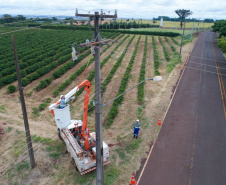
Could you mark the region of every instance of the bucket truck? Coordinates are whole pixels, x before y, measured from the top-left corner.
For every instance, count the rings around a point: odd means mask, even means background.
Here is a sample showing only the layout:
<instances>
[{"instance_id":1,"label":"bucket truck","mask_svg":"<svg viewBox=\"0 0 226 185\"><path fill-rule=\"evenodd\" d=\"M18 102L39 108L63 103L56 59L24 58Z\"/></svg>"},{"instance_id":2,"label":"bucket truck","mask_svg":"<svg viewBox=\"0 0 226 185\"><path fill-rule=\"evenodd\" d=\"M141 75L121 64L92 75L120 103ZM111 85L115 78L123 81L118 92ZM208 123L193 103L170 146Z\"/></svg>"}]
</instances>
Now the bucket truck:
<instances>
[{"instance_id":1,"label":"bucket truck","mask_svg":"<svg viewBox=\"0 0 226 185\"><path fill-rule=\"evenodd\" d=\"M87 125L89 96L91 89L91 85L89 81L85 80L65 95L65 100L69 99L80 89L84 87L85 94L84 97L83 117L83 121L79 120L71 120L70 110L70 106L68 105L64 108L60 110L60 100L53 104L49 106L49 109L54 117L55 117L55 121L58 128L59 138L63 140L66 144L67 150L70 154L75 167L82 175L96 169L96 136L95 132L90 133L90 131ZM103 161L105 165L110 163L109 154L109 149L107 144L103 141Z\"/></svg>"}]
</instances>

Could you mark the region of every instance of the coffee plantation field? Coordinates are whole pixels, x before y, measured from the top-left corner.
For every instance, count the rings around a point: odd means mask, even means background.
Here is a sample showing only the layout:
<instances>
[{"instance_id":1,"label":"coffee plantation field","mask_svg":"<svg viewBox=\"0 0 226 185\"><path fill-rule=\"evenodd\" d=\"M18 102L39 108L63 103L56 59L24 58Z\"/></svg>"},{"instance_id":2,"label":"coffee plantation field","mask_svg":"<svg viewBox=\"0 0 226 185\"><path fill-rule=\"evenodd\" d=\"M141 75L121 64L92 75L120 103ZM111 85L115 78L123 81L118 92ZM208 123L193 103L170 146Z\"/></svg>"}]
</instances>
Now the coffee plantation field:
<instances>
[{"instance_id":1,"label":"coffee plantation field","mask_svg":"<svg viewBox=\"0 0 226 185\"><path fill-rule=\"evenodd\" d=\"M0 92L1 96L0 109L0 129L4 129L4 134L0 134L0 159L1 165L0 169L1 175L6 174L2 179L2 184L93 184L95 180L95 170L82 176L74 169L69 154L63 154L66 148L63 142L57 138L57 128L54 120L47 107L58 100L60 95L68 92L83 80L88 79L92 85L90 97L88 124L91 131L95 131L95 113L93 104L95 85L94 79L95 73L94 69L95 65L94 59L89 48L81 47L77 62L71 60L71 47L73 43L84 43L87 39L92 40L93 34L91 30L73 30L41 29L34 28L0 35ZM105 31L100 33L102 38L108 38L117 41L101 47L101 53L100 60L101 64L102 94L104 104L143 80L158 75L162 76L163 80L159 82L148 81L140 85L103 108L103 138L110 148L111 163L105 167L105 184L129 184L132 172L139 170L141 158L146 157L146 153L149 149L149 145L155 138L159 130L157 123L158 117L163 117L170 101L171 94L184 63L172 67L170 73L167 66L171 60L177 60L181 38L177 37L172 38L166 36L133 34ZM27 110L35 157L37 166L33 170L29 166L28 156L19 94L17 86L17 79L11 39L11 33L15 38ZM81 89L76 95L75 99L71 105L71 119L82 119L83 109L83 99L84 93ZM139 138L134 141L132 137L134 121L140 118L141 128ZM183 46L182 61L185 61L193 46L194 41ZM6 30L0 28L1 33L7 32Z\"/></svg>"}]
</instances>

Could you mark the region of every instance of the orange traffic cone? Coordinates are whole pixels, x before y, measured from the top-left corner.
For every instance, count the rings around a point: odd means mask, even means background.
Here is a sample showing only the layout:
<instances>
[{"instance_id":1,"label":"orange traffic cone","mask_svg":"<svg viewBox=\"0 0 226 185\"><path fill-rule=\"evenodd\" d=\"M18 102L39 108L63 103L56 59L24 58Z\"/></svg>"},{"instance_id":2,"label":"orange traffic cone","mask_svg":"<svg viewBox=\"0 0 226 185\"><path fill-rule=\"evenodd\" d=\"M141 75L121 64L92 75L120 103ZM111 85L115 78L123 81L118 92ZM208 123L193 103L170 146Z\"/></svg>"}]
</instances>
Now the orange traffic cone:
<instances>
[{"instance_id":1,"label":"orange traffic cone","mask_svg":"<svg viewBox=\"0 0 226 185\"><path fill-rule=\"evenodd\" d=\"M129 185L136 185L135 176L134 178L134 174L133 172L131 181Z\"/></svg>"},{"instance_id":2,"label":"orange traffic cone","mask_svg":"<svg viewBox=\"0 0 226 185\"><path fill-rule=\"evenodd\" d=\"M159 118L158 125L161 125L161 118Z\"/></svg>"}]
</instances>

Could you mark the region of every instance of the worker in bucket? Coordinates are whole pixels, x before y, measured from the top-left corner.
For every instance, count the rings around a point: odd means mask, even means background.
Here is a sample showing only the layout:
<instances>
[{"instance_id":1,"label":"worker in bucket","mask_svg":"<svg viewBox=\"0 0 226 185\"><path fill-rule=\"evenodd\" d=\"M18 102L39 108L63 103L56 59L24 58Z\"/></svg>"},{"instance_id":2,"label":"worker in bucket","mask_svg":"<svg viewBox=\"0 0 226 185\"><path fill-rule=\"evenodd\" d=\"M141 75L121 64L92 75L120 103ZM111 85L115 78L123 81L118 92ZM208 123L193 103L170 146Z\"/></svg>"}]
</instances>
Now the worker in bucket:
<instances>
[{"instance_id":1,"label":"worker in bucket","mask_svg":"<svg viewBox=\"0 0 226 185\"><path fill-rule=\"evenodd\" d=\"M134 131L133 138L137 137L136 138L137 140L140 128L140 124L138 119L137 119L135 124L134 125Z\"/></svg>"},{"instance_id":2,"label":"worker in bucket","mask_svg":"<svg viewBox=\"0 0 226 185\"><path fill-rule=\"evenodd\" d=\"M60 102L60 109L62 109L66 107L66 106L70 101L71 100L75 98L76 97L69 98L71 99L66 100L64 95L61 95L60 98L61 99Z\"/></svg>"}]
</instances>

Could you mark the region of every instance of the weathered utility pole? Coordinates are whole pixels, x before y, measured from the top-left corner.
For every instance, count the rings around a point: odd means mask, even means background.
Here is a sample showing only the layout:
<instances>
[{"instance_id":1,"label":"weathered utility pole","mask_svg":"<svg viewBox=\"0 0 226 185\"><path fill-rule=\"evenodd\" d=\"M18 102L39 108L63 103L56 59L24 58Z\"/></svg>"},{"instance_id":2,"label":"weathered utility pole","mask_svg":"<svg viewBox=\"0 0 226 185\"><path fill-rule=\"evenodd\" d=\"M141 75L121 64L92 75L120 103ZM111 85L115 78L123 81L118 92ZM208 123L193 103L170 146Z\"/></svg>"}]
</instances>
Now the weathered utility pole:
<instances>
[{"instance_id":1,"label":"weathered utility pole","mask_svg":"<svg viewBox=\"0 0 226 185\"><path fill-rule=\"evenodd\" d=\"M190 40L192 40L193 33L194 25L194 20L193 22L192 31L191 35Z\"/></svg>"},{"instance_id":2,"label":"weathered utility pole","mask_svg":"<svg viewBox=\"0 0 226 185\"><path fill-rule=\"evenodd\" d=\"M181 54L183 42L184 36L185 27L185 23L184 21L184 26L182 38L181 43L179 57L179 61L181 58Z\"/></svg>"},{"instance_id":3,"label":"weathered utility pole","mask_svg":"<svg viewBox=\"0 0 226 185\"><path fill-rule=\"evenodd\" d=\"M100 60L100 49L99 47L95 47L95 119L96 139L96 184L99 185L104 185L104 179L103 158L103 145L102 126L102 107L101 90L100 92L101 86L101 81ZM115 9L115 15L104 15L102 12L99 16L99 12L95 12L95 14L78 14L77 8L76 10L76 16L87 17L94 17L95 29L95 42L100 42L99 25L99 18L117 18L117 12Z\"/></svg>"},{"instance_id":4,"label":"weathered utility pole","mask_svg":"<svg viewBox=\"0 0 226 185\"><path fill-rule=\"evenodd\" d=\"M28 150L29 154L31 167L34 168L35 166L35 162L33 150L32 145L30 134L29 126L28 121L27 115L25 102L24 100L23 89L22 85L20 72L18 60L17 55L16 46L15 42L14 35L11 35L12 42L14 55L16 68L17 73L18 85L20 96L20 98L22 109L24 121L25 130L27 141Z\"/></svg>"}]
</instances>

